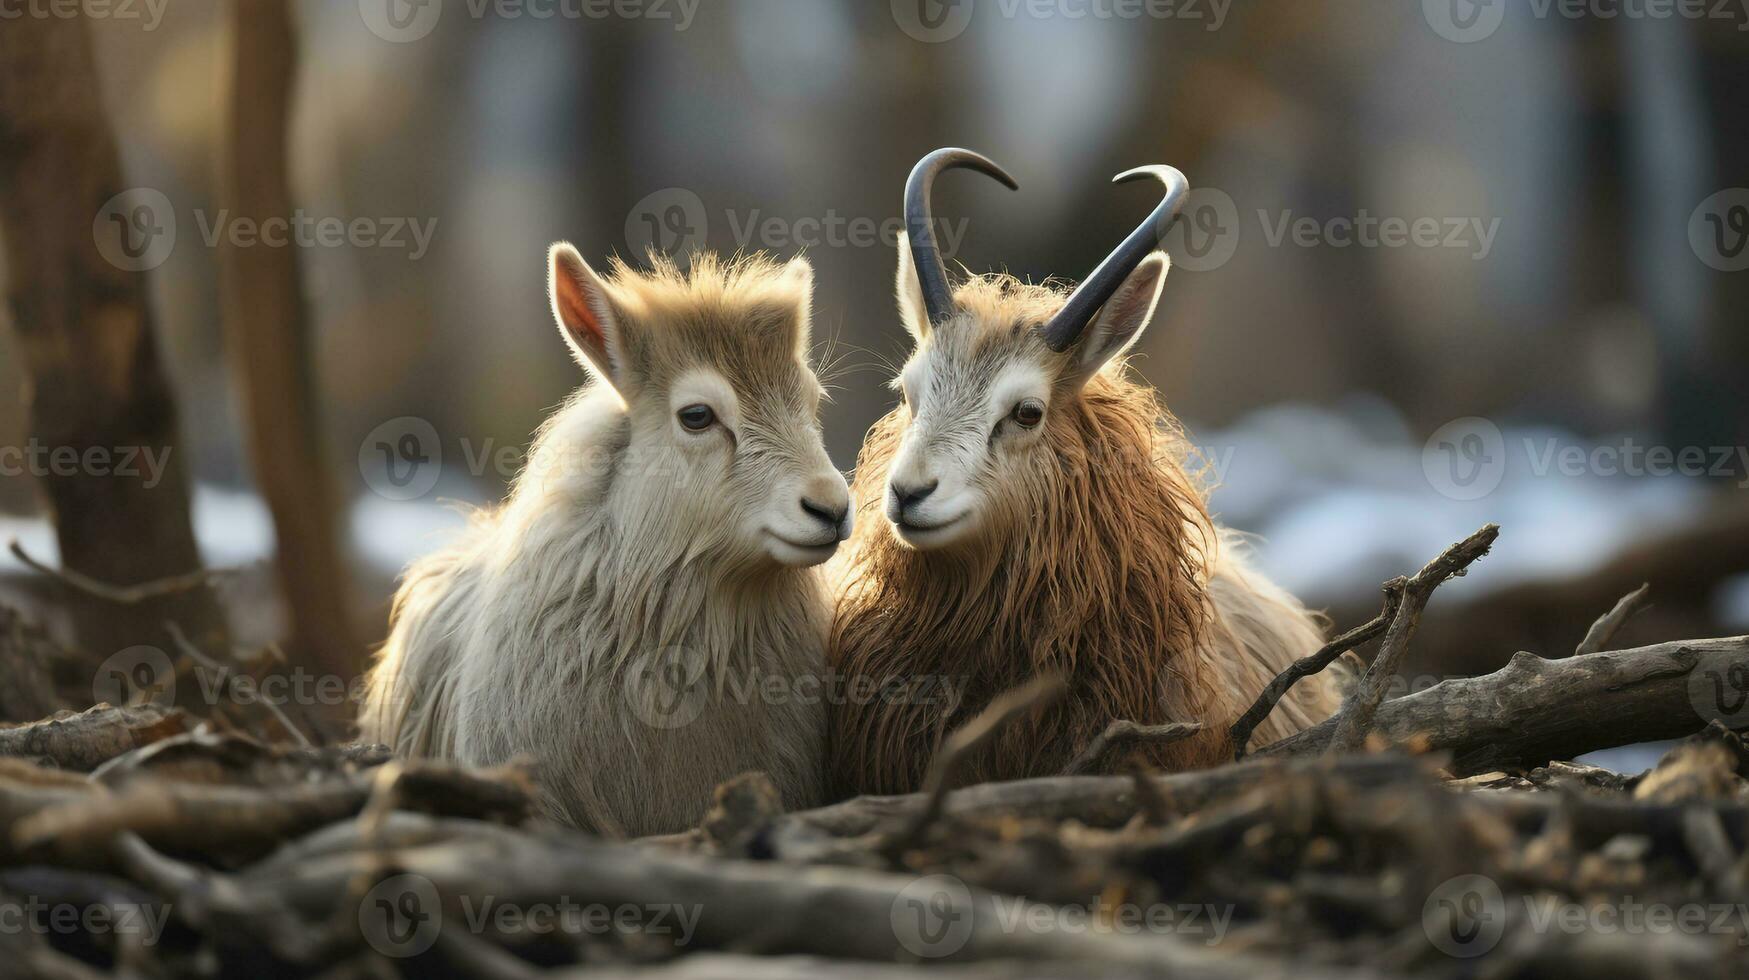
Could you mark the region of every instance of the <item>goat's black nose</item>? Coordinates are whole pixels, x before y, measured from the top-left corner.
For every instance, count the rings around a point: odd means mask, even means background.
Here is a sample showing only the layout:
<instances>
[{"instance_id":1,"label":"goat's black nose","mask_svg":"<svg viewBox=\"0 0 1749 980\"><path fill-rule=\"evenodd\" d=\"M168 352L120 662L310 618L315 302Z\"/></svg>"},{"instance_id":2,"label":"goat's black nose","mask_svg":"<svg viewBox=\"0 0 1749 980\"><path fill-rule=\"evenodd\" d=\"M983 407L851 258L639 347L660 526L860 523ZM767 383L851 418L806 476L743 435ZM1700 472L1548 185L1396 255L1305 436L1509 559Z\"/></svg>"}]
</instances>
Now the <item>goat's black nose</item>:
<instances>
[{"instance_id":1,"label":"goat's black nose","mask_svg":"<svg viewBox=\"0 0 1749 980\"><path fill-rule=\"evenodd\" d=\"M894 483L891 487L901 511L906 510L926 499L939 486L939 480L934 480L925 485L909 487Z\"/></svg>"},{"instance_id":2,"label":"goat's black nose","mask_svg":"<svg viewBox=\"0 0 1749 980\"><path fill-rule=\"evenodd\" d=\"M841 526L847 513L848 505L840 505L835 508L821 505L804 497L800 501L800 505L803 511L814 517L829 527L834 529Z\"/></svg>"}]
</instances>

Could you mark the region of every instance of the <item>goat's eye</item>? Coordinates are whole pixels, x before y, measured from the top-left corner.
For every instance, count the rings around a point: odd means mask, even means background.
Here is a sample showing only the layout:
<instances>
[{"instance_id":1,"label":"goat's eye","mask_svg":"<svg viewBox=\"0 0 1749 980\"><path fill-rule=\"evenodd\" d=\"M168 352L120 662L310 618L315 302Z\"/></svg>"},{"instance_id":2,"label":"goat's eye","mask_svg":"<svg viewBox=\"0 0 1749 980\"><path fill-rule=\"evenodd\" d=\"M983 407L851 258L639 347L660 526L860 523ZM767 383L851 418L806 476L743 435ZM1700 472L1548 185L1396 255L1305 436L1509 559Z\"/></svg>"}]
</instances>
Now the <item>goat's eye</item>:
<instances>
[{"instance_id":1,"label":"goat's eye","mask_svg":"<svg viewBox=\"0 0 1749 980\"><path fill-rule=\"evenodd\" d=\"M701 404L694 404L683 407L678 411L677 416L681 424L690 431L702 431L710 427L716 420L715 413L709 406Z\"/></svg>"},{"instance_id":2,"label":"goat's eye","mask_svg":"<svg viewBox=\"0 0 1749 980\"><path fill-rule=\"evenodd\" d=\"M1037 426L1042 419L1044 412L1044 404L1037 399L1029 398L1023 400L1016 404L1011 413L1011 418L1018 424L1029 429Z\"/></svg>"}]
</instances>

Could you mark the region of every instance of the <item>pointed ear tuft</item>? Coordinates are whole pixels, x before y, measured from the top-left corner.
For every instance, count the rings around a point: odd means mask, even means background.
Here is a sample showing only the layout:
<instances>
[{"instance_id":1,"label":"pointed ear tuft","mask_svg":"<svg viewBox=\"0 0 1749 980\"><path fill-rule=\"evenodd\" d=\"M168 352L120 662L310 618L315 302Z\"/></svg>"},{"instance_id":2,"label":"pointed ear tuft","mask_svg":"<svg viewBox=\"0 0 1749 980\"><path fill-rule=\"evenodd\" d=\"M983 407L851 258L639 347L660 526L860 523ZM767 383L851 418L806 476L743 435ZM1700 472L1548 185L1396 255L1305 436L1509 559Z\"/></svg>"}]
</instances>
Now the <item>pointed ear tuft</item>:
<instances>
[{"instance_id":1,"label":"pointed ear tuft","mask_svg":"<svg viewBox=\"0 0 1749 980\"><path fill-rule=\"evenodd\" d=\"M619 320L608 297L606 285L569 242L560 241L549 249L549 295L554 316L562 334L578 362L595 377L611 385L624 396L623 356Z\"/></svg>"},{"instance_id":2,"label":"pointed ear tuft","mask_svg":"<svg viewBox=\"0 0 1749 980\"><path fill-rule=\"evenodd\" d=\"M796 291L797 350L805 359L810 345L814 271L808 260L799 255L786 262L781 271L781 278Z\"/></svg>"},{"instance_id":3,"label":"pointed ear tuft","mask_svg":"<svg viewBox=\"0 0 1749 980\"><path fill-rule=\"evenodd\" d=\"M1164 251L1156 251L1142 261L1104 305L1080 338L1076 351L1077 364L1080 380L1084 383L1111 361L1129 349L1139 337L1153 316L1169 267L1169 259Z\"/></svg>"},{"instance_id":4,"label":"pointed ear tuft","mask_svg":"<svg viewBox=\"0 0 1749 980\"><path fill-rule=\"evenodd\" d=\"M929 333L930 323L919 280L914 266L908 234L901 233L898 240L898 262L895 286L896 299L901 318L907 330L919 344Z\"/></svg>"}]
</instances>

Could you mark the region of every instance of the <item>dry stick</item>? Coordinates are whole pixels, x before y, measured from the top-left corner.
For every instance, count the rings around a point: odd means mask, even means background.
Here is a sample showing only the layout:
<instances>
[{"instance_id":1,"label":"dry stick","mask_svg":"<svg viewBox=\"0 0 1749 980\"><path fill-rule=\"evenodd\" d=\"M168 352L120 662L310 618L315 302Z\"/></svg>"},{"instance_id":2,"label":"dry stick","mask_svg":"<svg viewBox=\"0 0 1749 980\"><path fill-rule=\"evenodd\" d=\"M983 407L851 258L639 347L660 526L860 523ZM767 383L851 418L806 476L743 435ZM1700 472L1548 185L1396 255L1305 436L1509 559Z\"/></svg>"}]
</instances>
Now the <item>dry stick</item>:
<instances>
[{"instance_id":1,"label":"dry stick","mask_svg":"<svg viewBox=\"0 0 1749 980\"><path fill-rule=\"evenodd\" d=\"M233 672L199 650L184 634L174 621L165 621L164 626L179 650L199 665L212 672L221 679L223 688L228 693L232 691L235 676ZM303 747L313 747L313 743L283 712L274 702L272 698L263 696L256 699L270 711L286 731L293 735Z\"/></svg>"},{"instance_id":2,"label":"dry stick","mask_svg":"<svg viewBox=\"0 0 1749 980\"><path fill-rule=\"evenodd\" d=\"M60 768L87 772L109 760L138 748L184 732L190 725L187 715L179 709L145 703L126 706L98 705L80 713L54 717L18 726L0 727L0 756L20 756L47 759Z\"/></svg>"},{"instance_id":3,"label":"dry stick","mask_svg":"<svg viewBox=\"0 0 1749 980\"><path fill-rule=\"evenodd\" d=\"M1114 753L1139 744L1157 746L1179 741L1201 732L1205 726L1199 722L1187 722L1156 725L1140 725L1132 721L1119 719L1112 721L1102 733L1094 738L1064 769L1060 775L1073 776L1095 771Z\"/></svg>"},{"instance_id":4,"label":"dry stick","mask_svg":"<svg viewBox=\"0 0 1749 980\"><path fill-rule=\"evenodd\" d=\"M895 854L912 845L939 817L953 777L970 756L1016 719L1059 700L1067 690L1066 682L1059 676L1052 675L1037 678L994 699L976 718L950 735L935 756L921 791L926 800L925 806L887 846L888 853Z\"/></svg>"},{"instance_id":5,"label":"dry stick","mask_svg":"<svg viewBox=\"0 0 1749 980\"><path fill-rule=\"evenodd\" d=\"M12 539L9 544L10 553L26 566L86 594L115 603L131 605L200 588L219 578L237 574L241 569L202 569L187 573L124 587L100 581L71 569L58 569L41 562L27 553L17 539Z\"/></svg>"},{"instance_id":6,"label":"dry stick","mask_svg":"<svg viewBox=\"0 0 1749 980\"><path fill-rule=\"evenodd\" d=\"M1400 576L1382 585L1385 601L1382 610L1374 619L1337 637L1316 652L1296 661L1283 671L1267 686L1254 703L1229 729L1229 738L1234 748L1234 761L1243 761L1253 734L1295 683L1304 678L1321 672L1346 652L1370 641L1384 632L1396 615L1407 579Z\"/></svg>"},{"instance_id":7,"label":"dry stick","mask_svg":"<svg viewBox=\"0 0 1749 980\"><path fill-rule=\"evenodd\" d=\"M1353 751L1359 747L1372 727L1375 714L1407 651L1408 643L1419 623L1421 614L1434 590L1451 576L1463 574L1469 566L1486 554L1500 533L1498 525L1490 523L1449 549L1404 583L1401 602L1371 666L1362 678L1355 696L1338 717L1335 733L1326 751L1330 753Z\"/></svg>"},{"instance_id":8,"label":"dry stick","mask_svg":"<svg viewBox=\"0 0 1749 980\"><path fill-rule=\"evenodd\" d=\"M1608 645L1622 625L1633 616L1645 608L1650 584L1646 583L1619 599L1613 608L1598 618L1589 629L1575 651L1576 657L1601 652Z\"/></svg>"}]
</instances>

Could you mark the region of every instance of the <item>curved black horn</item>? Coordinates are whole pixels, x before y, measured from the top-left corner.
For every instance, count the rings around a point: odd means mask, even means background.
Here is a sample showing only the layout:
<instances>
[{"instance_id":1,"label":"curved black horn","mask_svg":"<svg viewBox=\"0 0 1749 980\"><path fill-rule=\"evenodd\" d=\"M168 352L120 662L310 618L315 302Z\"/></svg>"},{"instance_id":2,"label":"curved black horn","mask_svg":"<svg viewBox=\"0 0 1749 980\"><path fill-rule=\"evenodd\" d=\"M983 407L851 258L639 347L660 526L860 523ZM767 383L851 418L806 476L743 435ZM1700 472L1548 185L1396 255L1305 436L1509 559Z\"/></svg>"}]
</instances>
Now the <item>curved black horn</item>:
<instances>
[{"instance_id":1,"label":"curved black horn","mask_svg":"<svg viewBox=\"0 0 1749 980\"><path fill-rule=\"evenodd\" d=\"M1018 190L1017 182L996 163L973 151L950 147L936 150L921 158L911 171L905 186L904 214L913 263L930 323L934 324L948 318L953 312L952 296L942 258L933 233L930 198L933 181L944 170L959 168L973 169L995 178L1011 189Z\"/></svg>"},{"instance_id":2,"label":"curved black horn","mask_svg":"<svg viewBox=\"0 0 1749 980\"><path fill-rule=\"evenodd\" d=\"M1063 352L1074 343L1097 312L1144 259L1156 249L1179 216L1189 191L1188 181L1181 172L1171 166L1151 165L1136 168L1115 176L1113 184L1146 177L1158 178L1166 187L1164 199L1145 221L1121 243L1074 291L1064 305L1040 330L1045 342L1053 351Z\"/></svg>"}]
</instances>

